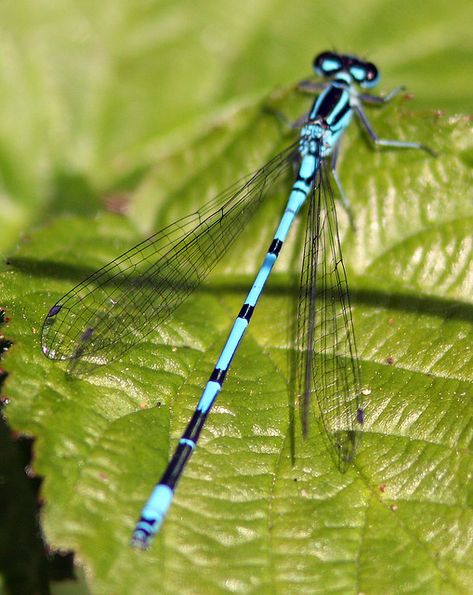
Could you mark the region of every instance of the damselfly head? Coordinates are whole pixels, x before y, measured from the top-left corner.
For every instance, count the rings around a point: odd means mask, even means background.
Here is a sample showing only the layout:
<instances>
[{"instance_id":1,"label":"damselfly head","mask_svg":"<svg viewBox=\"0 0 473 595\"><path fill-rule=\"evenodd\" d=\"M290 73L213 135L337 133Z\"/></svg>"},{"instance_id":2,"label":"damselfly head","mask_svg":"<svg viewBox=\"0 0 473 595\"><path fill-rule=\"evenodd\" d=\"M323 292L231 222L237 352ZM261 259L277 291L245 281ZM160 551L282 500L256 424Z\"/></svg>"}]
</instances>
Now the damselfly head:
<instances>
[{"instance_id":1,"label":"damselfly head","mask_svg":"<svg viewBox=\"0 0 473 595\"><path fill-rule=\"evenodd\" d=\"M315 57L313 64L317 74L324 77L331 77L341 73L345 73L349 75L353 81L363 87L368 88L373 87L379 82L379 73L377 67L373 64L360 59L352 55L348 55L338 54L334 52L323 52Z\"/></svg>"}]
</instances>

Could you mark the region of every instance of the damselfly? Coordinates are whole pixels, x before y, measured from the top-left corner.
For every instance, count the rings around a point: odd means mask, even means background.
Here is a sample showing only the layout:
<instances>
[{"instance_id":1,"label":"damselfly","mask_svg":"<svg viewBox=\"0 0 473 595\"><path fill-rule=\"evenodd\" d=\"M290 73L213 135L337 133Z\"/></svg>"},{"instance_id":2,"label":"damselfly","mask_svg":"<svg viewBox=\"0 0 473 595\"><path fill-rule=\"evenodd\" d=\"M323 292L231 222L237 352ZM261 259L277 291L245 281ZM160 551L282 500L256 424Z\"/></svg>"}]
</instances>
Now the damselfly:
<instances>
[{"instance_id":1,"label":"damselfly","mask_svg":"<svg viewBox=\"0 0 473 595\"><path fill-rule=\"evenodd\" d=\"M297 176L273 239L249 293L236 319L214 369L171 460L143 509L133 535L132 544L145 549L159 529L169 509L177 483L196 445L206 419L223 385L227 372L272 269L297 214L306 200L308 204L298 307L296 348L297 366L297 393L301 401L303 420L307 420L311 399L315 394L322 420L342 468L352 461L364 420L360 377L346 275L341 252L334 198L328 179L332 174L345 207L350 214L350 206L335 169L342 137L355 113L375 145L430 150L420 143L380 139L372 129L361 104L384 104L402 89L397 88L383 98L360 92L355 87L372 88L378 83L378 71L375 65L351 55L323 52L314 59L315 72L325 81L300 83L303 89L318 95L309 112L293 125L301 130L299 141L242 181L206 205L198 212L172 224L117 258L75 287L49 310L42 329L42 350L51 359L70 359L72 369L84 362L104 363L139 341L165 320L201 282L226 252L270 193L276 180L282 178L297 164Z\"/></svg>"}]
</instances>

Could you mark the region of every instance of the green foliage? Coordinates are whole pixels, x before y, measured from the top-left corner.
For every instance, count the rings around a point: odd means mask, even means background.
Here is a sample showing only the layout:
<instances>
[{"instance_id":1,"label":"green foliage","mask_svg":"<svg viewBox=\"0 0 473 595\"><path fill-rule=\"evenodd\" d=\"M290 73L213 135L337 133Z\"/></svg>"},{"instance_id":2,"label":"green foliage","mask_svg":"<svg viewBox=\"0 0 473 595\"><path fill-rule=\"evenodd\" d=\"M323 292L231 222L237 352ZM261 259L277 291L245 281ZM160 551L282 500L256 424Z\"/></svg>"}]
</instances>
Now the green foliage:
<instances>
[{"instance_id":1,"label":"green foliage","mask_svg":"<svg viewBox=\"0 0 473 595\"><path fill-rule=\"evenodd\" d=\"M3 5L0 48L0 164L4 221L3 250L16 243L18 230L37 225L16 250L0 280L1 303L12 320L2 330L14 344L2 364L10 374L4 390L11 402L5 411L11 428L35 437L33 470L43 476L41 521L49 546L74 550L92 593L272 592L471 593L472 571L472 305L471 182L472 142L469 118L439 115L433 108L466 109L466 49L470 33L469 5L398 3L379 5L311 3L241 2L237 12L226 2L200 2L87 2L67 9L43 2ZM354 126L345 142L339 172L356 215L357 233L350 231L343 210L339 214L367 402L366 434L354 467L340 475L316 423L304 441L291 388L293 333L300 227L285 248L238 354L160 535L147 553L131 551L127 543L140 509L188 420L271 235L283 197L266 206L206 284L171 319L120 360L82 379L67 374L62 364L45 359L39 348L40 324L49 307L73 285L150 232L191 211L291 142L273 112L298 116L309 103L288 89L266 98L268 89L307 76L313 52L332 47L366 53L382 67L387 89L403 81L420 96L415 104L401 99L368 115L382 137L421 140L440 152L436 160L418 151L374 151ZM127 216L103 212L104 198L128 203Z\"/></svg>"}]
</instances>

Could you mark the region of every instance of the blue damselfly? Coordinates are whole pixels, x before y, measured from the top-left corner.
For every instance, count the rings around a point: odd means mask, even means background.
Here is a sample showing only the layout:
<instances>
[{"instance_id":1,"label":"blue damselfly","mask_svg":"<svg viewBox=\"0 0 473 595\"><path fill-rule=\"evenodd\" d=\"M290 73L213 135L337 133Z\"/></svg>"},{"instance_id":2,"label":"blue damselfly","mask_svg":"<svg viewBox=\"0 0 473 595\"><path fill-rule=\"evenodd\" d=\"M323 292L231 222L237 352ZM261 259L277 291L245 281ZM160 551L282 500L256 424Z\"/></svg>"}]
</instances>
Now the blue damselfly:
<instances>
[{"instance_id":1,"label":"blue damselfly","mask_svg":"<svg viewBox=\"0 0 473 595\"><path fill-rule=\"evenodd\" d=\"M165 228L111 262L71 290L49 310L42 331L43 352L51 359L70 359L72 370L88 359L98 364L118 355L143 338L172 314L202 281L226 252L271 192L276 180L284 178L297 163L297 175L272 242L185 431L179 441L174 454L143 510L133 535L133 545L145 548L159 529L171 503L177 483L196 445L206 419L221 389L231 363L268 278L294 221L304 202L308 203L298 307L296 350L297 364L297 392L306 421L312 395L316 396L322 420L342 468L352 461L364 420L361 385L346 275L341 252L334 198L329 182L329 175L335 180L341 199L351 218L350 206L336 171L340 143L354 113L376 146L430 150L420 143L379 139L371 127L361 105L386 103L400 91L400 86L383 98L360 92L356 87L373 88L378 82L378 71L375 65L351 55L324 52L314 59L314 68L324 81L300 83L303 90L318 95L309 111L293 125L301 130L299 141L275 157L260 169L226 191L197 212Z\"/></svg>"}]
</instances>

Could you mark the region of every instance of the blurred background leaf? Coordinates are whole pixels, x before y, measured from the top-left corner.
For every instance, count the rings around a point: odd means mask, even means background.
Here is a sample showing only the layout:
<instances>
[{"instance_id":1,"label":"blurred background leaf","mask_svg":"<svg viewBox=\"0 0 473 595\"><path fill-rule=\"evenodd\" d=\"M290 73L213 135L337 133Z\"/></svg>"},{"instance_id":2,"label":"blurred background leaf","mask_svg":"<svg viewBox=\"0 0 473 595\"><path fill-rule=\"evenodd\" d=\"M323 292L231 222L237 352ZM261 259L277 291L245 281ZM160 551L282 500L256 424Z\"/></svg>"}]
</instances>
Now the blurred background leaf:
<instances>
[{"instance_id":1,"label":"blurred background leaf","mask_svg":"<svg viewBox=\"0 0 473 595\"><path fill-rule=\"evenodd\" d=\"M147 168L178 147L184 150L206 124L252 97L259 97L279 85L287 85L309 75L313 54L329 47L369 57L380 65L385 89L403 83L416 95L416 106L459 112L470 111L471 87L467 73L471 65L472 46L471 29L472 6L468 0L422 2L418 1L342 3L303 1L288 4L274 0L241 0L236 11L229 0L134 1L116 0L70 2L34 1L3 2L0 7L0 196L2 222L0 250L7 253L21 234L46 218L67 210L92 215L105 197L132 191ZM138 214L137 225L144 225Z\"/></svg>"},{"instance_id":2,"label":"blurred background leaf","mask_svg":"<svg viewBox=\"0 0 473 595\"><path fill-rule=\"evenodd\" d=\"M471 217L471 123L465 115L471 107L472 7L470 2L311 2L242 1L236 6L227 1L4 2L0 7L0 202L2 218L1 251L12 256L2 278L2 303L12 321L4 331L15 342L7 361L8 420L14 429L35 436L33 469L44 477L42 518L46 541L54 548L71 549L86 572L87 585L62 587L102 593L262 591L267 592L469 592L472 578L471 407ZM290 88L267 98L271 90L309 76L313 54L331 47L369 57L381 67L383 90L405 83L416 99L369 113L376 130L384 137L415 139L431 144L442 155L437 161L415 152L374 154L356 126L348 136L340 174L357 216L358 234L352 235L340 213L365 383L371 390L366 437L356 467L341 477L315 428L308 442L291 438L290 341L293 315L296 242L288 247L254 319L199 450L182 482L164 531L148 554L130 552L127 543L133 523L193 407L271 233L277 212L263 211L211 280L170 322L122 360L84 380L72 379L40 354L37 338L42 318L50 305L84 276L161 225L193 209L240 176L257 167L287 141L278 123L261 108L269 102L294 117L307 107L307 98L293 98ZM5 550L13 540L6 532Z\"/></svg>"}]
</instances>

